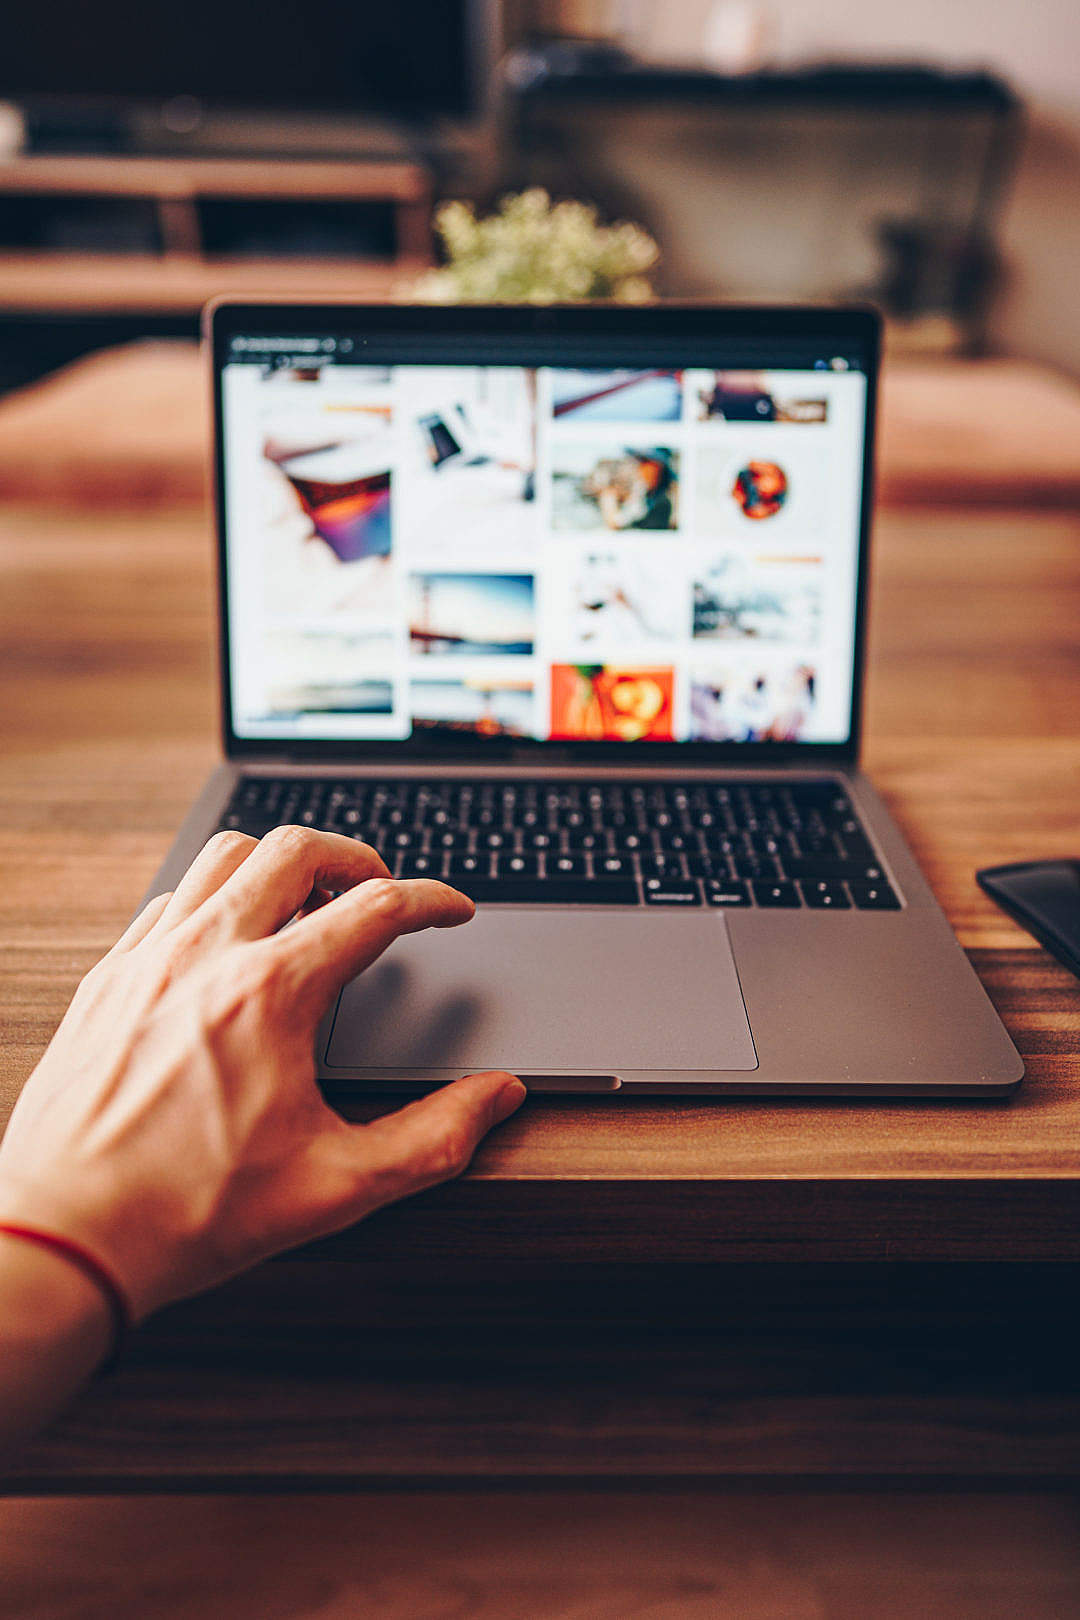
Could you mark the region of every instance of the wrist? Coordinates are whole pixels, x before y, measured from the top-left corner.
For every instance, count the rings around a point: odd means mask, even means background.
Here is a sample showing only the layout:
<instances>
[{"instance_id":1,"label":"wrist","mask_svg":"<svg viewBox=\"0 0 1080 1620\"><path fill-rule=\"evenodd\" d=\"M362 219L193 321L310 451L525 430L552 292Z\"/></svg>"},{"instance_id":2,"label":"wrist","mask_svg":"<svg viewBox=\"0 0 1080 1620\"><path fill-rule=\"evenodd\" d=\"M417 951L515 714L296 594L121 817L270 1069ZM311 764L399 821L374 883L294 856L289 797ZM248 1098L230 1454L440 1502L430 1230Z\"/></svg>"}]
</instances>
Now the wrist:
<instances>
[{"instance_id":1,"label":"wrist","mask_svg":"<svg viewBox=\"0 0 1080 1620\"><path fill-rule=\"evenodd\" d=\"M84 1270L56 1250L0 1230L0 1295L3 1299L5 1335L12 1330L27 1339L48 1335L79 1336L100 1349L99 1359L103 1361L111 1348L113 1336L113 1315L105 1293Z\"/></svg>"},{"instance_id":2,"label":"wrist","mask_svg":"<svg viewBox=\"0 0 1080 1620\"><path fill-rule=\"evenodd\" d=\"M98 1167L75 1178L48 1174L28 1176L0 1164L0 1226L11 1224L39 1229L73 1245L92 1261L106 1277L121 1304L125 1327L136 1324L182 1291L172 1289L171 1249L161 1235L172 1211L162 1210L153 1193L137 1198L120 1196L114 1175L111 1181ZM168 1203L168 1188L163 1203Z\"/></svg>"},{"instance_id":3,"label":"wrist","mask_svg":"<svg viewBox=\"0 0 1080 1620\"><path fill-rule=\"evenodd\" d=\"M83 1245L46 1227L0 1220L0 1239L62 1263L65 1284L60 1286L61 1271L53 1267L50 1298L59 1326L69 1317L71 1327L84 1326L88 1331L94 1326L88 1306L91 1296L103 1307L110 1326L111 1362L116 1359L132 1325L132 1311L125 1292L112 1273ZM44 1269L22 1261L21 1270L32 1281ZM21 1266L14 1258L14 1251L9 1251L7 1266L9 1273ZM81 1277L85 1286L79 1290L75 1285L75 1276Z\"/></svg>"},{"instance_id":4,"label":"wrist","mask_svg":"<svg viewBox=\"0 0 1080 1620\"><path fill-rule=\"evenodd\" d=\"M134 1320L133 1308L122 1274L113 1261L108 1243L68 1200L50 1195L50 1189L33 1182L22 1182L5 1171L0 1172L0 1238L8 1255L14 1254L13 1244L56 1262L49 1268L57 1285L57 1306L81 1296L84 1302L92 1297L98 1301L109 1326L109 1337L115 1353ZM57 1282L62 1274L72 1279L66 1289Z\"/></svg>"},{"instance_id":5,"label":"wrist","mask_svg":"<svg viewBox=\"0 0 1080 1620\"><path fill-rule=\"evenodd\" d=\"M107 1361L114 1344L113 1320L106 1298L85 1273L58 1253L7 1234L0 1234L0 1454L36 1430Z\"/></svg>"}]
</instances>

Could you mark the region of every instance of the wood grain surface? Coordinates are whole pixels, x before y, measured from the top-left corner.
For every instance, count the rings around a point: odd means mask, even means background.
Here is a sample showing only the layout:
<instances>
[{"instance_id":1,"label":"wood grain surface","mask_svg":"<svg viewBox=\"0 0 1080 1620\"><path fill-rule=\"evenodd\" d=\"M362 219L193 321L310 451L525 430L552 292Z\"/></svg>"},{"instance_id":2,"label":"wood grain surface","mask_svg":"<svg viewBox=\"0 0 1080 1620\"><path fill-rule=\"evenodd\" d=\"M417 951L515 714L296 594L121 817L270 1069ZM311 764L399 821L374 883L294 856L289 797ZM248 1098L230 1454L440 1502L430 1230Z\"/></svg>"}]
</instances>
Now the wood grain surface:
<instances>
[{"instance_id":1,"label":"wood grain surface","mask_svg":"<svg viewBox=\"0 0 1080 1620\"><path fill-rule=\"evenodd\" d=\"M318 1485L441 1478L941 1476L1074 1477L1080 1452L1080 1384L1070 1324L1080 1273L1074 1265L986 1266L984 1261L1080 1259L1080 987L976 890L975 866L1018 857L1076 852L1080 841L1080 520L1068 512L907 511L882 515L874 562L867 761L1025 1058L1029 1078L1010 1104L678 1102L538 1099L484 1147L468 1177L155 1320L132 1345L125 1362L25 1454L5 1488L24 1491ZM0 510L0 644L5 662L0 834L0 1092L6 1109L44 1046L81 974L118 934L216 755L211 543L205 512L69 511L37 505Z\"/></svg>"},{"instance_id":2,"label":"wood grain surface","mask_svg":"<svg viewBox=\"0 0 1080 1620\"><path fill-rule=\"evenodd\" d=\"M6 1620L285 1620L597 1620L915 1620L1071 1620L1080 1610L1080 1504L1074 1496L1044 1493L867 1492L866 1487L822 1494L792 1490L474 1490L311 1495L35 1500L0 1504L0 1560L5 1572Z\"/></svg>"},{"instance_id":3,"label":"wood grain surface","mask_svg":"<svg viewBox=\"0 0 1080 1620\"><path fill-rule=\"evenodd\" d=\"M1020 1479L1080 1483L1080 1379L1074 1332L1080 1267L1044 1265L701 1265L446 1261L385 1264L282 1261L261 1268L212 1294L160 1313L130 1341L122 1362L12 1464L0 1491L283 1490L297 1480L320 1490L384 1482L403 1489L427 1481L773 1479Z\"/></svg>"},{"instance_id":4,"label":"wood grain surface","mask_svg":"<svg viewBox=\"0 0 1080 1620\"><path fill-rule=\"evenodd\" d=\"M865 1256L1080 1258L1080 985L981 895L972 878L977 865L1080 850L1080 521L1074 513L886 512L877 525L870 641L867 762L1027 1062L1028 1079L1010 1103L536 1100L484 1147L467 1179L359 1229L348 1241L357 1252L383 1256L441 1247L589 1258ZM168 513L60 511L31 506L0 510L0 638L5 660L0 919L4 939L0 1097L6 1110L56 1024L79 976L119 932L217 753L209 520L197 506Z\"/></svg>"}]
</instances>

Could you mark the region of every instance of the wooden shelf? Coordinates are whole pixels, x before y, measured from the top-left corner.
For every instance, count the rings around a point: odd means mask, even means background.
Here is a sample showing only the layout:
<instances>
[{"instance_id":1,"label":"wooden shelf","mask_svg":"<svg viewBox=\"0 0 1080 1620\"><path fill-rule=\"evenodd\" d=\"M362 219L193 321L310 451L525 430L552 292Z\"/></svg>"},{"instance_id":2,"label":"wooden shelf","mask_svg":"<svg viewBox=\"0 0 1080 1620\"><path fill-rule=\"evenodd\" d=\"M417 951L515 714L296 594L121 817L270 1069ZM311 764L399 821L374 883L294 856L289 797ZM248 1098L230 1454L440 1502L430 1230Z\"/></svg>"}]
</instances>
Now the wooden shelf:
<instances>
[{"instance_id":1,"label":"wooden shelf","mask_svg":"<svg viewBox=\"0 0 1080 1620\"><path fill-rule=\"evenodd\" d=\"M386 298L431 262L432 178L421 164L399 160L371 161L217 158L33 156L0 163L0 199L29 199L47 205L65 200L144 201L153 204L162 253L76 253L16 250L0 253L0 313L52 314L191 313L219 293L287 294L294 297ZM319 205L383 205L392 212L395 250L385 258L212 256L205 249L200 205L233 201L239 204L311 205L316 218Z\"/></svg>"},{"instance_id":2,"label":"wooden shelf","mask_svg":"<svg viewBox=\"0 0 1080 1620\"><path fill-rule=\"evenodd\" d=\"M220 295L281 295L300 300L323 297L381 301L390 297L426 267L425 259L405 257L386 262L301 259L254 260L202 258L194 255L46 255L25 253L0 255L0 313L84 315L109 314L185 314L197 312L210 298Z\"/></svg>"},{"instance_id":3,"label":"wooden shelf","mask_svg":"<svg viewBox=\"0 0 1080 1620\"><path fill-rule=\"evenodd\" d=\"M431 188L429 173L419 164L397 160L369 161L278 159L61 156L31 156L0 163L0 189L1 193L150 197L278 198L324 200L386 200L430 206Z\"/></svg>"}]
</instances>

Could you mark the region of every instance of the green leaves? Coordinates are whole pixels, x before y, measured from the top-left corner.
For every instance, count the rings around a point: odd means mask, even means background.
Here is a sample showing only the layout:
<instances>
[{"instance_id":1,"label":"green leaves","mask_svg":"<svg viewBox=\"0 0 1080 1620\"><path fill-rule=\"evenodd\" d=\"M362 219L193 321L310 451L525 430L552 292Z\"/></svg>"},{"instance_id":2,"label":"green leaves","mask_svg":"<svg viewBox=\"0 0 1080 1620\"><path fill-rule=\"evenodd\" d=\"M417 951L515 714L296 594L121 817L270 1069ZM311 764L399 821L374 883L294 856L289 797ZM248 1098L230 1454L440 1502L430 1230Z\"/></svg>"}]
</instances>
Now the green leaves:
<instances>
[{"instance_id":1,"label":"green leaves","mask_svg":"<svg viewBox=\"0 0 1080 1620\"><path fill-rule=\"evenodd\" d=\"M554 303L602 300L640 304L652 300L653 290L647 274L660 258L657 243L640 226L627 222L603 226L593 206L577 201L553 202L545 189L535 188L503 197L494 213L479 219L471 203L447 202L436 211L435 224L445 248L447 264L423 277L410 290L411 297L434 303Z\"/></svg>"}]
</instances>

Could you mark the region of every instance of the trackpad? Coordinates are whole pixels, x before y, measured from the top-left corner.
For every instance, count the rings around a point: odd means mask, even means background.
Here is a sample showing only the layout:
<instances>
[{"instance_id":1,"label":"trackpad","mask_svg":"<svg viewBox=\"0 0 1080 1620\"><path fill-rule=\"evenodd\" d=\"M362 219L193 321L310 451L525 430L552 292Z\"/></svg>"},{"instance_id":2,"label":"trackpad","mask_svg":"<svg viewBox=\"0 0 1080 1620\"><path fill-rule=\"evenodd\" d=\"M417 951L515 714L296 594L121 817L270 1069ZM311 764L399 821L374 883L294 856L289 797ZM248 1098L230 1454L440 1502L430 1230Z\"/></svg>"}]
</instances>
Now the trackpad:
<instances>
[{"instance_id":1,"label":"trackpad","mask_svg":"<svg viewBox=\"0 0 1080 1620\"><path fill-rule=\"evenodd\" d=\"M461 929L427 932L399 939L385 957L342 992L325 1056L325 1069L360 1078L443 1078L477 1069L502 1068L527 1076L622 1075L632 1071L749 1071L758 1066L724 918L719 912L551 910L484 907Z\"/></svg>"}]
</instances>

